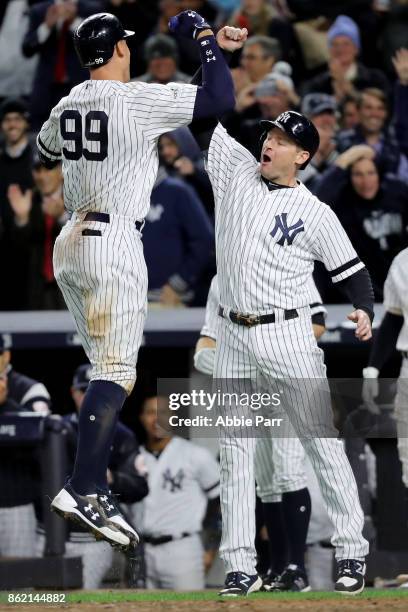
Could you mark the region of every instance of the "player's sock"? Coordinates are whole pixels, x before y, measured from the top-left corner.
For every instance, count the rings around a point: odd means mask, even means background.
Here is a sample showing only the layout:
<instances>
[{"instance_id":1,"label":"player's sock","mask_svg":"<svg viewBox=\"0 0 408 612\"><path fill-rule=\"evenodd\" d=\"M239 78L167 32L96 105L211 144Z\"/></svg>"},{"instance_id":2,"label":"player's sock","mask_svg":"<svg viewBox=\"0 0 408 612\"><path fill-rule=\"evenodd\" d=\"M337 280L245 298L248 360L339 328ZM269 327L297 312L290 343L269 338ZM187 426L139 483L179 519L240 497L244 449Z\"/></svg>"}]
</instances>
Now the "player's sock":
<instances>
[{"instance_id":1,"label":"player's sock","mask_svg":"<svg viewBox=\"0 0 408 612\"><path fill-rule=\"evenodd\" d=\"M288 540L282 502L262 503L264 519L267 530L269 542L270 568L275 574L281 574L288 562Z\"/></svg>"},{"instance_id":2,"label":"player's sock","mask_svg":"<svg viewBox=\"0 0 408 612\"><path fill-rule=\"evenodd\" d=\"M306 542L311 512L311 499L308 489L305 488L300 490L292 492L287 492L282 495L282 499L283 511L286 524L289 543L289 563L297 565L302 569L305 570L304 558L306 546Z\"/></svg>"},{"instance_id":3,"label":"player's sock","mask_svg":"<svg viewBox=\"0 0 408 612\"><path fill-rule=\"evenodd\" d=\"M106 472L110 454L112 441L119 413L127 396L125 390L119 385L110 381L96 380L89 383L79 414L79 429L78 444L74 469L70 482L76 492L83 495L95 493L102 483L102 489L106 489Z\"/></svg>"},{"instance_id":4,"label":"player's sock","mask_svg":"<svg viewBox=\"0 0 408 612\"><path fill-rule=\"evenodd\" d=\"M119 411L116 411L115 418L111 428L110 439L106 441L106 447L107 453L104 461L101 461L98 467L96 479L96 491L99 493L105 493L109 492L109 486L107 480L107 471L109 463L113 441L118 420L119 420Z\"/></svg>"}]
</instances>

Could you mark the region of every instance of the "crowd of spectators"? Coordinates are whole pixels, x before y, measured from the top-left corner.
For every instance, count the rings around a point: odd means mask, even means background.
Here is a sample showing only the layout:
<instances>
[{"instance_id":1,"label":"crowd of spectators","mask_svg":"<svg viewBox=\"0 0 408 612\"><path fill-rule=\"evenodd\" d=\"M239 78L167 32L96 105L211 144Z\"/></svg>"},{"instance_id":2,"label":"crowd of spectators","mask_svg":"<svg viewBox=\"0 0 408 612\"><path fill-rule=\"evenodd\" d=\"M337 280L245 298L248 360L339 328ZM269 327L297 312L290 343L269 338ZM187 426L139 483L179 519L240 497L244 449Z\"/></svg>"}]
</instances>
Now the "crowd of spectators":
<instances>
[{"instance_id":1,"label":"crowd of spectators","mask_svg":"<svg viewBox=\"0 0 408 612\"><path fill-rule=\"evenodd\" d=\"M61 168L46 170L36 156L34 137L54 105L76 84L89 77L80 65L73 46L72 32L84 17L104 10L114 13L137 35L130 39L132 79L151 83L188 82L200 64L196 42L177 38L168 29L168 19L187 7L199 11L216 29L226 24L247 28L250 35L242 50L229 57L236 93L236 109L222 120L231 134L257 157L259 153L259 118L273 119L289 108L303 112L316 124L322 142L310 166L298 175L308 188L336 211L373 278L376 298L381 301L384 279L394 255L407 245L408 171L408 0L337 0L329 3L319 0L63 0L4 0L0 7L0 246L7 289L0 293L0 310L54 309L65 308L52 272L52 243L67 218L63 205ZM213 221L214 207L212 192L202 158L187 128L163 135L158 142L161 165L144 231L145 252L149 274L149 301L161 306L203 305L215 266ZM337 302L343 299L331 287L320 268L315 274L325 302Z\"/></svg>"}]
</instances>

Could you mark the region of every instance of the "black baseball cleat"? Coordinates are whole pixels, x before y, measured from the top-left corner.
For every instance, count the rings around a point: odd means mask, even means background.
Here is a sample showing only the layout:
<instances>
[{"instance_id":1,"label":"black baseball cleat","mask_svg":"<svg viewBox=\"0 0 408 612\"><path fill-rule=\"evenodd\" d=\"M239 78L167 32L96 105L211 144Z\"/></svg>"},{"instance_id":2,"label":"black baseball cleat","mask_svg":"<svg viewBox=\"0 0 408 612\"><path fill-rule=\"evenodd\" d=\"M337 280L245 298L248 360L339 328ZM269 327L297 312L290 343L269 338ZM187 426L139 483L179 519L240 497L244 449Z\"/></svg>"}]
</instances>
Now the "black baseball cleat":
<instances>
[{"instance_id":1,"label":"black baseball cleat","mask_svg":"<svg viewBox=\"0 0 408 612\"><path fill-rule=\"evenodd\" d=\"M311 591L311 589L306 572L297 565L293 564L289 564L278 578L274 582L269 589L265 589L271 592L276 591L307 592Z\"/></svg>"},{"instance_id":2,"label":"black baseball cleat","mask_svg":"<svg viewBox=\"0 0 408 612\"><path fill-rule=\"evenodd\" d=\"M279 576L280 575L275 572L273 572L270 568L267 573L264 575L262 577L263 584L261 590L270 592L269 591L273 590L274 585Z\"/></svg>"},{"instance_id":3,"label":"black baseball cleat","mask_svg":"<svg viewBox=\"0 0 408 612\"><path fill-rule=\"evenodd\" d=\"M260 591L262 586L262 579L258 574L252 575L248 575L242 572L229 572L226 577L225 586L218 594L219 596L226 597L230 597L247 596L251 593Z\"/></svg>"},{"instance_id":4,"label":"black baseball cleat","mask_svg":"<svg viewBox=\"0 0 408 612\"><path fill-rule=\"evenodd\" d=\"M97 540L101 539L105 540L113 546L126 549L130 546L130 538L121 531L112 521L108 519L102 506L98 500L97 494L83 495L76 493L70 484L66 484L51 502L51 509L66 519L70 519L78 523L92 533Z\"/></svg>"},{"instance_id":5,"label":"black baseball cleat","mask_svg":"<svg viewBox=\"0 0 408 612\"><path fill-rule=\"evenodd\" d=\"M347 595L357 595L363 591L365 585L364 574L365 576L366 567L365 562L353 559L347 559L338 561L337 574L337 578L335 584L335 591Z\"/></svg>"},{"instance_id":6,"label":"black baseball cleat","mask_svg":"<svg viewBox=\"0 0 408 612\"><path fill-rule=\"evenodd\" d=\"M121 532L129 538L131 546L136 547L140 541L140 537L130 524L126 520L121 511L115 499L114 495L109 492L108 493L98 494L98 503L102 506L107 519L113 523Z\"/></svg>"}]
</instances>

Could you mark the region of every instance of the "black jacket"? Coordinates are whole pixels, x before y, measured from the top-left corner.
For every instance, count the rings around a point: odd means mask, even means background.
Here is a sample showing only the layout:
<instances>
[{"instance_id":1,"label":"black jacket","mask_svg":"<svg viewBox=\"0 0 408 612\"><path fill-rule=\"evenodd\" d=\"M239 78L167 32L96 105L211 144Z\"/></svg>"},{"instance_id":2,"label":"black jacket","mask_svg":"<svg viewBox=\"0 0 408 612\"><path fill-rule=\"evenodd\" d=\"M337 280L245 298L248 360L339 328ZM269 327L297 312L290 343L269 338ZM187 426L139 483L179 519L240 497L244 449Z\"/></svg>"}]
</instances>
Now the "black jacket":
<instances>
[{"instance_id":1,"label":"black jacket","mask_svg":"<svg viewBox=\"0 0 408 612\"><path fill-rule=\"evenodd\" d=\"M366 200L360 197L354 190L349 179L349 173L336 166L332 166L323 174L316 191L317 197L331 206L339 218L361 259L365 264L370 274L377 302L382 301L383 293L383 286L391 263L395 256L404 248L408 246L408 186L400 180L387 178L382 181L380 188L375 198L371 200Z\"/></svg>"}]
</instances>

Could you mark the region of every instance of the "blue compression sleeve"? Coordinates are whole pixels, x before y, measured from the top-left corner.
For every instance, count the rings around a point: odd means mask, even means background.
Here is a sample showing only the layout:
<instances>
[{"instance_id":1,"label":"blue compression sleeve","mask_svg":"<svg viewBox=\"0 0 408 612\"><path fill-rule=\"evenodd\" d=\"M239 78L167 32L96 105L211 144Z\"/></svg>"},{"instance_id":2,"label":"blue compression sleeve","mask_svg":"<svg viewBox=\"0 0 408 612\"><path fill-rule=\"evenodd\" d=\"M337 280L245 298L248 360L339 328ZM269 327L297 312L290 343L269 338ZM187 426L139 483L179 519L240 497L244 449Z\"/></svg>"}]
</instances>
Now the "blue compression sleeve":
<instances>
[{"instance_id":1,"label":"blue compression sleeve","mask_svg":"<svg viewBox=\"0 0 408 612\"><path fill-rule=\"evenodd\" d=\"M220 115L234 108L235 104L234 91L233 83L230 71L223 55L214 37L210 35L199 39L198 44L199 44L202 67L202 85L198 87L193 115L193 119L197 119Z\"/></svg>"}]
</instances>

